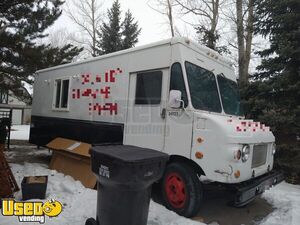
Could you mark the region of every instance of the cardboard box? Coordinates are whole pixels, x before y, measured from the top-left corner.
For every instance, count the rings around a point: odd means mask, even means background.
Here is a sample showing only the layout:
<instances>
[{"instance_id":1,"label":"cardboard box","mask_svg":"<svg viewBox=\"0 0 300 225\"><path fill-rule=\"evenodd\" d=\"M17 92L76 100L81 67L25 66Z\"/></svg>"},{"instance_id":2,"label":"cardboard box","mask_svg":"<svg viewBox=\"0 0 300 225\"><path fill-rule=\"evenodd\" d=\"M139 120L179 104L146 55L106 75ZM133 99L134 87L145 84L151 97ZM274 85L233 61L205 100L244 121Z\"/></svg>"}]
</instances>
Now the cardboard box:
<instances>
[{"instance_id":1,"label":"cardboard box","mask_svg":"<svg viewBox=\"0 0 300 225\"><path fill-rule=\"evenodd\" d=\"M50 164L50 169L56 170L66 175L70 175L76 180L81 181L84 186L90 188L94 188L96 185L96 177L91 170L91 161L89 151L91 145L87 143L77 141L63 138L57 138L50 142L46 145L49 149L53 150L52 158Z\"/></svg>"}]
</instances>

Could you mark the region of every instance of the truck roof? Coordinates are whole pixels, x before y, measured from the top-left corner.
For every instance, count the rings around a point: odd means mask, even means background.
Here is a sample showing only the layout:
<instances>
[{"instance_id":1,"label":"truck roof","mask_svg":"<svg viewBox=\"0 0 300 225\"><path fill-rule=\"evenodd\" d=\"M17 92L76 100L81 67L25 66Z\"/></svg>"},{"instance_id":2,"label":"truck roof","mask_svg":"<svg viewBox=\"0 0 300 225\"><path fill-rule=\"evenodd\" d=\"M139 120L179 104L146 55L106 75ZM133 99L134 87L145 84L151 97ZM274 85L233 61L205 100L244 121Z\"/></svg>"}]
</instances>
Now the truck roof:
<instances>
[{"instance_id":1,"label":"truck roof","mask_svg":"<svg viewBox=\"0 0 300 225\"><path fill-rule=\"evenodd\" d=\"M194 42L187 38L183 37L175 37L168 39L148 44L136 47L107 54L95 57L92 57L81 61L64 64L48 68L42 69L35 72L38 73L69 67L75 65L83 64L89 62L97 61L103 59L116 56L125 54L150 48L168 44L171 45L177 44L181 44L198 52L201 54L205 54L206 57L209 57L216 61L220 62L224 65L228 67L232 67L232 62L228 59L222 56L217 52L214 50L202 45L200 45Z\"/></svg>"}]
</instances>

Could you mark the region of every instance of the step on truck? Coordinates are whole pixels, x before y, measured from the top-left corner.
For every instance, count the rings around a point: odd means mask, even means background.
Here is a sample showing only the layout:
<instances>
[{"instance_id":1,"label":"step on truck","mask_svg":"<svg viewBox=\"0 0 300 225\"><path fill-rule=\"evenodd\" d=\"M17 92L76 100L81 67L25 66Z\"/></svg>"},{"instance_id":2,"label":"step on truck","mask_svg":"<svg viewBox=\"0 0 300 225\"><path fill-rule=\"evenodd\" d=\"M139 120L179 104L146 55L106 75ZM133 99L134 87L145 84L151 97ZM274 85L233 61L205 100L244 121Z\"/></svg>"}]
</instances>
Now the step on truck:
<instances>
[{"instance_id":1,"label":"step on truck","mask_svg":"<svg viewBox=\"0 0 300 225\"><path fill-rule=\"evenodd\" d=\"M273 170L274 155L276 151L275 139L269 127L261 123L244 118L241 112L237 80L230 62L213 50L196 44L186 38L173 38L168 40L117 52L77 62L37 71L35 76L30 135L30 142L42 147L57 137L68 138L92 144L111 143L137 146L161 151L170 154L170 159L160 184L164 205L181 215L188 217L194 216L201 206L203 191L201 177L235 189L235 196L233 201L236 206L242 206L250 202L267 188L282 181L282 174Z\"/></svg>"}]
</instances>

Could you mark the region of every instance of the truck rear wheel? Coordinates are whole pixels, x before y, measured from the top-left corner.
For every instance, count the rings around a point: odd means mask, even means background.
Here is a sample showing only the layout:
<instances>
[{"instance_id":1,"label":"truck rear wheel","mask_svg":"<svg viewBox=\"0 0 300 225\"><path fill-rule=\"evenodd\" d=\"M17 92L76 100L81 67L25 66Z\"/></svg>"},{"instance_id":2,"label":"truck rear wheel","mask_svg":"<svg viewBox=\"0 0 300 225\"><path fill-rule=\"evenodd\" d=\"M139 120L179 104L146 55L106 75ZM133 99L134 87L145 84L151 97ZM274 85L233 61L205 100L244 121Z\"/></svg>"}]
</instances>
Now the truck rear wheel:
<instances>
[{"instance_id":1,"label":"truck rear wheel","mask_svg":"<svg viewBox=\"0 0 300 225\"><path fill-rule=\"evenodd\" d=\"M181 163L172 163L167 166L165 171L164 176L162 180L162 194L164 203L167 208L173 211L180 215L187 217L192 217L196 215L199 211L202 200L202 186L200 181L195 171L189 166L185 164Z\"/></svg>"}]
</instances>

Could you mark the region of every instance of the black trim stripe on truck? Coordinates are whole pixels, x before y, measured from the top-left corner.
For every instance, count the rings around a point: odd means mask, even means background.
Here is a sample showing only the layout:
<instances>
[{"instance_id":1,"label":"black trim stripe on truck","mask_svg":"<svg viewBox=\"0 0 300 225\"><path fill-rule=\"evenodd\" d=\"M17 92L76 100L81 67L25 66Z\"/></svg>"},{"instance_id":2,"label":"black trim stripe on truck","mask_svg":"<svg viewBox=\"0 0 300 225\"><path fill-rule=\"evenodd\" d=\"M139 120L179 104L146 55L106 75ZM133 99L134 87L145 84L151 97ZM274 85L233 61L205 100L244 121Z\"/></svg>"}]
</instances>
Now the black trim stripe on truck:
<instances>
[{"instance_id":1,"label":"black trim stripe on truck","mask_svg":"<svg viewBox=\"0 0 300 225\"><path fill-rule=\"evenodd\" d=\"M31 119L31 124L29 142L38 146L44 146L52 140L57 137L67 138L83 142L89 143L93 145L104 143L113 143L122 144L123 142L124 124L104 122L90 121L80 120L61 118L52 117L32 116Z\"/></svg>"}]
</instances>

